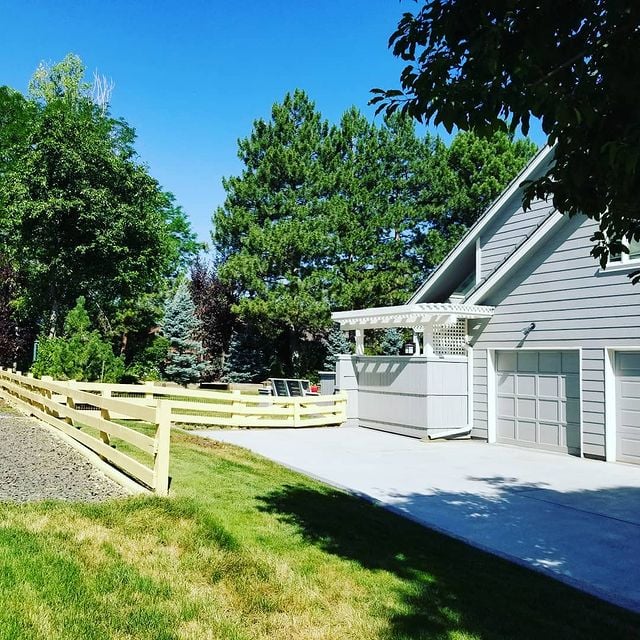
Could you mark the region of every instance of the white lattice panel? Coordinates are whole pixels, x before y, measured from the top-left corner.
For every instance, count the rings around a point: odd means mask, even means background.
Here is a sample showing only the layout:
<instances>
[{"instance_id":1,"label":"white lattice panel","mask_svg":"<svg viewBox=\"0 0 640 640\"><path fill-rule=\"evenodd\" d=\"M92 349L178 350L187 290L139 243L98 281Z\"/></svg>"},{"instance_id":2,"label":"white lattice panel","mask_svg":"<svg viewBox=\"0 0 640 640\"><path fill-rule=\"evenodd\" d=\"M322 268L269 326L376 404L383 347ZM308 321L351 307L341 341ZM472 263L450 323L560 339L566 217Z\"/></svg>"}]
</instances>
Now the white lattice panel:
<instances>
[{"instance_id":1,"label":"white lattice panel","mask_svg":"<svg viewBox=\"0 0 640 640\"><path fill-rule=\"evenodd\" d=\"M462 319L455 323L435 325L433 328L433 350L436 355L466 355L466 320Z\"/></svg>"}]
</instances>

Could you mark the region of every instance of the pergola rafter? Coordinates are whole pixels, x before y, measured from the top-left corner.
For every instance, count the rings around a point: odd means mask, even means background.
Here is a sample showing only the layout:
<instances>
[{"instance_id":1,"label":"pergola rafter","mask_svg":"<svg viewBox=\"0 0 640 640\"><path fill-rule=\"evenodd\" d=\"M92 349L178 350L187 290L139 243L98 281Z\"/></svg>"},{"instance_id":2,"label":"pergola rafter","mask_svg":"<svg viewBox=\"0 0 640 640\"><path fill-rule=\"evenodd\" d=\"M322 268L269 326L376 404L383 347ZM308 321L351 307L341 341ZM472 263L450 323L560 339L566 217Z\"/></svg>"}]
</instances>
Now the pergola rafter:
<instances>
[{"instance_id":1,"label":"pergola rafter","mask_svg":"<svg viewBox=\"0 0 640 640\"><path fill-rule=\"evenodd\" d=\"M364 352L364 329L411 328L415 334L423 333L423 355L433 355L433 343L434 327L438 326L456 324L459 320L478 319L489 319L492 315L495 308L487 306L458 304L454 303L417 303L417 304L372 308L360 310L333 312L332 319L339 324L341 329L345 331L355 330L356 336L356 354L361 356ZM419 343L416 339L416 355L420 355Z\"/></svg>"}]
</instances>

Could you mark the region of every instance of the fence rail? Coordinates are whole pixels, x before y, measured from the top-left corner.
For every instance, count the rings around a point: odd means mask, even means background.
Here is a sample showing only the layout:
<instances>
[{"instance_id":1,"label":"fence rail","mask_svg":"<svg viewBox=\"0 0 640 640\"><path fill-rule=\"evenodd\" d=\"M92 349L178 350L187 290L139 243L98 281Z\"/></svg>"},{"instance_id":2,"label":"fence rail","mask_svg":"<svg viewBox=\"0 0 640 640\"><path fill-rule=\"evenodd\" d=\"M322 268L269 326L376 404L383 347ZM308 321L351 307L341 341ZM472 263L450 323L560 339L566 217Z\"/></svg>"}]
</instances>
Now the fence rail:
<instances>
[{"instance_id":1,"label":"fence rail","mask_svg":"<svg viewBox=\"0 0 640 640\"><path fill-rule=\"evenodd\" d=\"M36 379L31 376L0 369L0 397L19 406L22 410L57 428L98 455L105 461L160 495L167 495L169 486L170 414L166 401L158 401L154 407L144 406L77 388L71 383L55 381L51 379ZM148 455L153 464L147 465L113 447L111 437L120 439ZM142 421L155 425L155 433L152 437L113 421L114 415ZM76 405L92 406L93 412L80 409ZM99 437L92 435L89 429L97 430Z\"/></svg>"},{"instance_id":2,"label":"fence rail","mask_svg":"<svg viewBox=\"0 0 640 640\"><path fill-rule=\"evenodd\" d=\"M195 424L214 427L219 426L254 428L264 427L273 428L320 426L338 425L345 422L347 395L343 393L326 396L279 397L248 394L237 391L226 392L222 391L184 389L175 387L166 387L148 383L141 385L71 382L72 387L94 396L98 394L142 407L154 408L160 400L169 403L171 422L179 424Z\"/></svg>"},{"instance_id":3,"label":"fence rail","mask_svg":"<svg viewBox=\"0 0 640 640\"><path fill-rule=\"evenodd\" d=\"M45 377L41 379L0 368L0 397L19 406L22 410L47 422L100 456L104 460L160 495L167 495L169 483L169 453L171 424L191 424L206 427L271 428L290 428L339 425L345 422L347 397L345 393L327 396L279 397L248 394L237 391L228 392L161 387L153 384L133 385L58 381ZM118 438L148 455L153 464L146 465L114 447L111 438ZM113 420L137 420L156 426L153 438ZM98 438L90 431L98 432Z\"/></svg>"}]
</instances>

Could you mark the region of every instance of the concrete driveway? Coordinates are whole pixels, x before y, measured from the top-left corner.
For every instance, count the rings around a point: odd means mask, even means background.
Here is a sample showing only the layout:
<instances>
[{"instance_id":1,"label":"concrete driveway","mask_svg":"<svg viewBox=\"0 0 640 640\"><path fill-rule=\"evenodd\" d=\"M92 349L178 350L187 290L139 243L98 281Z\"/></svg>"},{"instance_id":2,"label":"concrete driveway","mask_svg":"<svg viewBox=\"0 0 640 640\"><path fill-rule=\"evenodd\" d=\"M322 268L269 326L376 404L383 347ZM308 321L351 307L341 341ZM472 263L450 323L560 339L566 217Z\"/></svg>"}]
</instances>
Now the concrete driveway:
<instances>
[{"instance_id":1,"label":"concrete driveway","mask_svg":"<svg viewBox=\"0 0 640 640\"><path fill-rule=\"evenodd\" d=\"M463 540L475 546L556 577L583 590L620 605L640 612L640 468L629 465L615 464L468 440L427 442L361 428L335 428L258 431L201 431L203 436L242 446L284 465L377 502L420 523Z\"/></svg>"}]
</instances>

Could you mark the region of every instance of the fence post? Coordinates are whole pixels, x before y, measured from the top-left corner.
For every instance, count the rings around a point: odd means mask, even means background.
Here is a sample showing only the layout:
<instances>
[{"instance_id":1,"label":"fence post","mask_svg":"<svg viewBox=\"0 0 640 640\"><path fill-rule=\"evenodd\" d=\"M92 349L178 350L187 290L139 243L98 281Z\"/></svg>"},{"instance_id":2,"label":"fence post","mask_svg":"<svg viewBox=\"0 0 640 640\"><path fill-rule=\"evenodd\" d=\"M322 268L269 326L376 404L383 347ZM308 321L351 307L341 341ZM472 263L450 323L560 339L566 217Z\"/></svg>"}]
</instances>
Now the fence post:
<instances>
[{"instance_id":1,"label":"fence post","mask_svg":"<svg viewBox=\"0 0 640 640\"><path fill-rule=\"evenodd\" d=\"M72 395L72 391L76 385L76 380L70 380L66 382L69 389L69 392L66 398L66 406L72 409L76 409L75 401ZM65 419L66 422L75 427L73 418L67 416Z\"/></svg>"},{"instance_id":2,"label":"fence post","mask_svg":"<svg viewBox=\"0 0 640 640\"><path fill-rule=\"evenodd\" d=\"M301 426L301 415L300 411L301 405L301 398L294 397L292 398L293 402L293 427L297 427Z\"/></svg>"},{"instance_id":3,"label":"fence post","mask_svg":"<svg viewBox=\"0 0 640 640\"><path fill-rule=\"evenodd\" d=\"M339 402L340 408L338 417L342 423L346 422L347 418L347 397L345 392L340 392L340 398Z\"/></svg>"},{"instance_id":4,"label":"fence post","mask_svg":"<svg viewBox=\"0 0 640 640\"><path fill-rule=\"evenodd\" d=\"M243 421L244 414L241 410L245 408L245 404L242 400L242 395L240 390L232 390L233 401L232 404L232 413L231 415L234 425L239 427L244 425L244 419Z\"/></svg>"},{"instance_id":5,"label":"fence post","mask_svg":"<svg viewBox=\"0 0 640 640\"><path fill-rule=\"evenodd\" d=\"M169 469L170 447L171 423L171 406L170 401L159 399L156 406L156 411L155 420L157 425L156 438L156 450L153 469L154 489L155 493L160 496L167 496L169 492Z\"/></svg>"},{"instance_id":6,"label":"fence post","mask_svg":"<svg viewBox=\"0 0 640 640\"><path fill-rule=\"evenodd\" d=\"M102 419L109 421L111 417L109 409L104 408L100 408L100 414ZM99 432L100 437L105 444L110 445L110 439L109 434L103 431ZM111 398L112 394L111 389L101 389L101 396L104 398Z\"/></svg>"},{"instance_id":7,"label":"fence post","mask_svg":"<svg viewBox=\"0 0 640 640\"><path fill-rule=\"evenodd\" d=\"M57 418L59 417L59 413L52 407L47 407L44 403L41 407L43 411L52 415ZM47 400L52 401L52 397L53 395L50 389L44 389L40 392ZM40 377L42 382L53 382L54 380L52 376L45 376Z\"/></svg>"},{"instance_id":8,"label":"fence post","mask_svg":"<svg viewBox=\"0 0 640 640\"><path fill-rule=\"evenodd\" d=\"M153 389L155 385L155 381L145 381L144 385L145 387L145 391L144 396L145 400L151 399L152 401L149 406L152 406L154 397Z\"/></svg>"}]
</instances>

